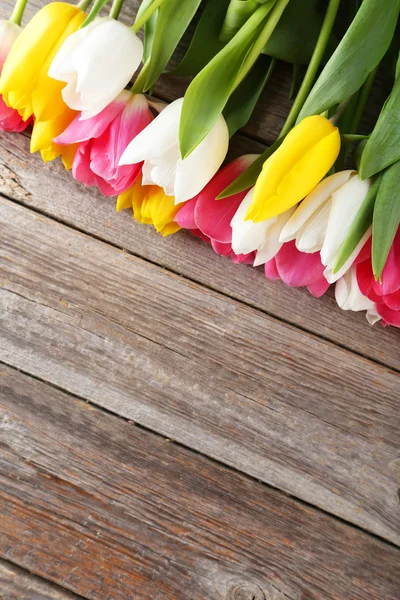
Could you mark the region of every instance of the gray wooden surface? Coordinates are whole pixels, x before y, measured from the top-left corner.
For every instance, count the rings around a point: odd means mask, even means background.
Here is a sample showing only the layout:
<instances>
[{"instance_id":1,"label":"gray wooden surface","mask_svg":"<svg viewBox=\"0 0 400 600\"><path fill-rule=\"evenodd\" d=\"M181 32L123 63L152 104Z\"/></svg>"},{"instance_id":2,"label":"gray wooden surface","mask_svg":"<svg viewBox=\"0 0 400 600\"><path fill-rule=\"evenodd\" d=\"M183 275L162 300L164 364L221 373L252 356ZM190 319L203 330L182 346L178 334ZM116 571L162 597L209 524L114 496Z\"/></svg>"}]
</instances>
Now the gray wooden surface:
<instances>
[{"instance_id":1,"label":"gray wooden surface","mask_svg":"<svg viewBox=\"0 0 400 600\"><path fill-rule=\"evenodd\" d=\"M27 570L12 572L12 565L0 566L7 600L24 599L29 585L44 584L32 599L71 597L66 589L91 600L160 599L300 600L400 598L400 575L399 330L369 326L363 316L339 311L331 293L319 301L303 291L266 281L261 270L234 264L216 255L200 241L183 232L164 240L149 227L135 224L130 213L115 214L114 202L74 182L57 161L45 166L29 152L29 138L25 135L0 135L0 359L4 364L0 380L0 556ZM287 107L288 69L281 67L250 124L233 141L231 155L260 151L276 135ZM183 93L182 83L164 76L155 91L167 101ZM136 1L124 8L124 21L130 22ZM2 1L0 18L7 16L11 1ZM27 571L59 584L50 588ZM370 115L379 108L379 93L368 108ZM33 0L28 11L45 3Z\"/></svg>"},{"instance_id":2,"label":"gray wooden surface","mask_svg":"<svg viewBox=\"0 0 400 600\"><path fill-rule=\"evenodd\" d=\"M396 600L400 578L400 552L393 547L333 518L195 453L60 391L9 368L2 368L0 377L3 451L1 461L0 497L8 500L3 512L0 551L13 561L88 598L107 599L180 600L252 599L283 600L315 599L326 600L350 597L361 600Z\"/></svg>"}]
</instances>

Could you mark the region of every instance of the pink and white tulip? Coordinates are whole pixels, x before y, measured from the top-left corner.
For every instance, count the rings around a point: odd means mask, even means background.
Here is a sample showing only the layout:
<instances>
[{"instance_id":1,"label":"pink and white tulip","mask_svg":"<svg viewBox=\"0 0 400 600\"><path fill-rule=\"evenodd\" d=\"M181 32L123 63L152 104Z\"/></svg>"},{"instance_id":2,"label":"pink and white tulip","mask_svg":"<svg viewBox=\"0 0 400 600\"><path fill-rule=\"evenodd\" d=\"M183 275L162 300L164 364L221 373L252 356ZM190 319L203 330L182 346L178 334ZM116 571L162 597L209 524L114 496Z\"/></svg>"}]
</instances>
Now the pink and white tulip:
<instances>
[{"instance_id":1,"label":"pink and white tulip","mask_svg":"<svg viewBox=\"0 0 400 600\"><path fill-rule=\"evenodd\" d=\"M329 283L334 283L351 267L364 245L371 235L371 228L366 232L352 254L340 270L334 274L333 270L339 250L348 233L357 214L368 193L372 180L361 181L358 177L357 172L348 170L336 173L324 179L298 207L283 229L280 238L281 243L295 240L297 249L306 253L321 252L321 259L325 267L324 274Z\"/></svg>"},{"instance_id":2,"label":"pink and white tulip","mask_svg":"<svg viewBox=\"0 0 400 600\"><path fill-rule=\"evenodd\" d=\"M132 30L123 24L109 17L95 19L92 23L75 32L67 38L55 57L48 71L50 77L67 84L62 91L64 102L72 109L82 112L81 119L86 119L94 117L106 108L124 89L137 69L143 57L143 44Z\"/></svg>"},{"instance_id":3,"label":"pink and white tulip","mask_svg":"<svg viewBox=\"0 0 400 600\"><path fill-rule=\"evenodd\" d=\"M20 26L10 21L0 20L0 75L6 59L12 47L22 30ZM30 124L30 118L28 121L24 121L16 110L7 106L0 93L0 131L15 132L21 132Z\"/></svg>"},{"instance_id":4,"label":"pink and white tulip","mask_svg":"<svg viewBox=\"0 0 400 600\"><path fill-rule=\"evenodd\" d=\"M327 291L330 285L324 276L324 269L319 252L311 253L300 252L296 247L293 241L284 244L274 258L265 264L264 271L267 278L271 280L281 280L288 285L294 287L301 287L305 286L313 296L320 297Z\"/></svg>"},{"instance_id":5,"label":"pink and white tulip","mask_svg":"<svg viewBox=\"0 0 400 600\"><path fill-rule=\"evenodd\" d=\"M252 264L255 256L253 252L241 254L236 254L232 248L232 231L231 222L247 191L219 200L215 198L231 183L253 162L255 157L249 155L234 160L217 173L204 189L194 198L187 202L176 215L175 220L182 228L190 230L195 235L210 243L216 253L232 258L233 262L239 263L243 262Z\"/></svg>"},{"instance_id":6,"label":"pink and white tulip","mask_svg":"<svg viewBox=\"0 0 400 600\"><path fill-rule=\"evenodd\" d=\"M210 132L187 158L182 160L179 147L179 130L183 98L174 101L161 112L148 127L129 144L120 161L120 165L133 164L144 161L143 170L143 185L157 185L163 188L166 195L174 196L176 204L189 200L197 195L210 181L217 172L225 158L229 143L229 131L224 119L221 114Z\"/></svg>"},{"instance_id":7,"label":"pink and white tulip","mask_svg":"<svg viewBox=\"0 0 400 600\"><path fill-rule=\"evenodd\" d=\"M79 181L88 186L97 186L104 195L111 196L120 195L133 185L141 171L142 163L126 166L119 166L119 161L129 142L137 136L153 119L145 96L140 94L135 95L125 90L98 115L84 121L79 114L64 132L54 140L57 144L64 145L78 144L72 167L72 175Z\"/></svg>"},{"instance_id":8,"label":"pink and white tulip","mask_svg":"<svg viewBox=\"0 0 400 600\"><path fill-rule=\"evenodd\" d=\"M338 306L343 310L358 311L366 311L366 317L369 323L373 324L380 320L381 318L377 311L377 304L371 300L361 292L358 282L357 275L357 266L353 265L336 283L335 288L335 296Z\"/></svg>"},{"instance_id":9,"label":"pink and white tulip","mask_svg":"<svg viewBox=\"0 0 400 600\"><path fill-rule=\"evenodd\" d=\"M236 212L231 222L232 232L232 249L237 254L248 254L256 251L256 254L253 266L258 266L267 262L273 258L279 251L283 244L280 240L280 236L283 228L294 211L294 207L277 216L264 221L255 223L251 220L244 220L253 199L254 188L252 188L243 200Z\"/></svg>"}]
</instances>

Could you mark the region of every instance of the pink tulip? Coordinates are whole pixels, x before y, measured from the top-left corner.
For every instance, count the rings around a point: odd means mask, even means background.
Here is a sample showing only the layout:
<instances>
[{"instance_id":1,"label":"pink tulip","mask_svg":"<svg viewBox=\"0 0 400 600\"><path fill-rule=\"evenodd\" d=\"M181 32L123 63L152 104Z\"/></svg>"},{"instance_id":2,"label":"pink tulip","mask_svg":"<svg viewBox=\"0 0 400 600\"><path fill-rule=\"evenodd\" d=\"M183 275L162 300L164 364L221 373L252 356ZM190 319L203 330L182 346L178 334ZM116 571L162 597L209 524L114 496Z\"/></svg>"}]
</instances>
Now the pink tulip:
<instances>
[{"instance_id":1,"label":"pink tulip","mask_svg":"<svg viewBox=\"0 0 400 600\"><path fill-rule=\"evenodd\" d=\"M118 166L119 161L128 144L151 122L152 116L145 96L141 94L136 95L124 90L119 96L97 115L91 118L83 120L79 114L63 133L54 140L57 144L64 145L78 144L72 167L72 175L79 181L88 186L97 186L105 196L113 196L122 194L131 187L141 172L142 163L132 165Z\"/></svg>"},{"instance_id":2,"label":"pink tulip","mask_svg":"<svg viewBox=\"0 0 400 600\"><path fill-rule=\"evenodd\" d=\"M0 93L0 131L13 132L23 132L32 120L24 121L16 110L7 106L4 101ZM0 74L7 57L21 30L19 26L9 21L0 20Z\"/></svg>"},{"instance_id":3,"label":"pink tulip","mask_svg":"<svg viewBox=\"0 0 400 600\"><path fill-rule=\"evenodd\" d=\"M393 243L384 269L382 275L382 282L376 281L373 274L371 259L368 258L357 265L357 279L360 290L366 297L376 304L377 313L382 317L382 321L384 325L392 325L400 328L400 230L399 228Z\"/></svg>"},{"instance_id":4,"label":"pink tulip","mask_svg":"<svg viewBox=\"0 0 400 600\"><path fill-rule=\"evenodd\" d=\"M182 228L190 230L195 235L211 244L215 252L221 255L229 257L236 263L247 263L251 265L254 261L255 253L236 255L232 249L232 234L231 221L242 201L246 195L247 191L220 200L216 199L219 194L243 172L254 160L255 156L249 155L238 158L221 169L199 194L187 202L177 214L175 220Z\"/></svg>"},{"instance_id":5,"label":"pink tulip","mask_svg":"<svg viewBox=\"0 0 400 600\"><path fill-rule=\"evenodd\" d=\"M268 279L275 280L280 279L289 286L297 287L306 286L310 293L316 297L321 297L329 288L329 284L323 275L325 268L321 261L320 252L308 253L301 252L296 248L294 240L284 244L276 256L264 265L265 275Z\"/></svg>"}]
</instances>

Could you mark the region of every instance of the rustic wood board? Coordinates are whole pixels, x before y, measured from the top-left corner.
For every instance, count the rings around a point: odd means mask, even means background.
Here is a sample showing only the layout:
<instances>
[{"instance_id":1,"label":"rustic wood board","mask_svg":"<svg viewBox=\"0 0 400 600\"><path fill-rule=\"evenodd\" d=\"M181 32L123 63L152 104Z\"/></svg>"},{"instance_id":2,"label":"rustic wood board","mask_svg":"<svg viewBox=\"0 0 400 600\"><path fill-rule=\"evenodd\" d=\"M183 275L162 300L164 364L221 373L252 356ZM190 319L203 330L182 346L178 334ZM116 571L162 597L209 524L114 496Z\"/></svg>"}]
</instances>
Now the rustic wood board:
<instances>
[{"instance_id":1,"label":"rustic wood board","mask_svg":"<svg viewBox=\"0 0 400 600\"><path fill-rule=\"evenodd\" d=\"M3 366L0 372L0 425L1 447L0 508L1 520L0 553L16 563L89 599L98 600L187 600L344 600L397 600L400 583L400 551L384 542L197 454L25 375Z\"/></svg>"},{"instance_id":2,"label":"rustic wood board","mask_svg":"<svg viewBox=\"0 0 400 600\"><path fill-rule=\"evenodd\" d=\"M183 443L395 542L400 542L399 482L399 437L400 417L398 407L399 377L395 372L302 332L248 307L6 200L0 200L0 219L2 235L2 334L0 356L2 360Z\"/></svg>"},{"instance_id":3,"label":"rustic wood board","mask_svg":"<svg viewBox=\"0 0 400 600\"><path fill-rule=\"evenodd\" d=\"M79 600L80 597L43 580L7 562L0 560L0 600ZM0 547L2 540L0 536Z\"/></svg>"}]
</instances>

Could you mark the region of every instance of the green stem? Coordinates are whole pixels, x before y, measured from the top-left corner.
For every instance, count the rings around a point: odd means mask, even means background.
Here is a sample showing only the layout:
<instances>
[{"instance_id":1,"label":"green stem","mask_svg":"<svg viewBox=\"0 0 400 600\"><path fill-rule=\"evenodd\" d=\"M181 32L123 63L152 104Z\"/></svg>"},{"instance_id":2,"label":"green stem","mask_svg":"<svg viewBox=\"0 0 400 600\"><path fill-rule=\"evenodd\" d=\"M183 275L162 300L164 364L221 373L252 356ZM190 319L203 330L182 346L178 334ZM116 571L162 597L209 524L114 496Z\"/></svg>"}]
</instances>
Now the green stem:
<instances>
[{"instance_id":1,"label":"green stem","mask_svg":"<svg viewBox=\"0 0 400 600\"><path fill-rule=\"evenodd\" d=\"M330 0L322 27L311 59L301 86L293 105L280 134L280 137L286 136L295 123L303 105L310 92L326 49L338 11L340 0Z\"/></svg>"},{"instance_id":2,"label":"green stem","mask_svg":"<svg viewBox=\"0 0 400 600\"><path fill-rule=\"evenodd\" d=\"M10 18L10 21L20 26L25 8L27 3L27 0L17 0L14 9Z\"/></svg>"},{"instance_id":3,"label":"green stem","mask_svg":"<svg viewBox=\"0 0 400 600\"><path fill-rule=\"evenodd\" d=\"M110 11L109 16L114 19L117 20L121 11L124 1L125 0L113 0L113 3Z\"/></svg>"},{"instance_id":4,"label":"green stem","mask_svg":"<svg viewBox=\"0 0 400 600\"><path fill-rule=\"evenodd\" d=\"M369 75L359 92L358 95L353 115L349 120L348 129L349 134L354 134L357 130L359 124L367 102L379 64ZM346 163L346 159L349 153L352 141L358 141L356 140L343 140L344 142L342 145L340 153L336 163L337 170L342 170Z\"/></svg>"},{"instance_id":5,"label":"green stem","mask_svg":"<svg viewBox=\"0 0 400 600\"><path fill-rule=\"evenodd\" d=\"M360 122L368 99L370 94L371 90L379 65L369 74L366 80L360 91L360 92L356 108L351 124L350 133L354 133L357 129Z\"/></svg>"},{"instance_id":6,"label":"green stem","mask_svg":"<svg viewBox=\"0 0 400 600\"><path fill-rule=\"evenodd\" d=\"M351 134L352 133L348 134L341 134L341 136L342 142L346 143L350 143L359 142L368 139L369 136L365 135Z\"/></svg>"},{"instance_id":7,"label":"green stem","mask_svg":"<svg viewBox=\"0 0 400 600\"><path fill-rule=\"evenodd\" d=\"M80 0L77 5L80 10L85 11L90 5L92 1L93 0Z\"/></svg>"},{"instance_id":8,"label":"green stem","mask_svg":"<svg viewBox=\"0 0 400 600\"><path fill-rule=\"evenodd\" d=\"M103 8L109 1L110 0L95 0L95 2L89 13L87 17L81 26L81 28L83 28L90 24L97 16Z\"/></svg>"},{"instance_id":9,"label":"green stem","mask_svg":"<svg viewBox=\"0 0 400 600\"><path fill-rule=\"evenodd\" d=\"M164 0L153 0L152 4L147 8L139 18L137 18L133 26L132 25L132 29L136 34L140 30L143 25L149 20L154 13L160 6Z\"/></svg>"},{"instance_id":10,"label":"green stem","mask_svg":"<svg viewBox=\"0 0 400 600\"><path fill-rule=\"evenodd\" d=\"M235 83L235 90L247 75L255 63L257 59L266 45L275 29L284 11L290 0L277 0L270 13L264 27L256 41L252 47L243 63Z\"/></svg>"}]
</instances>

